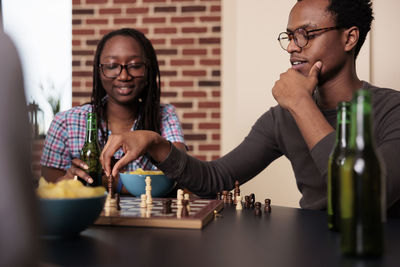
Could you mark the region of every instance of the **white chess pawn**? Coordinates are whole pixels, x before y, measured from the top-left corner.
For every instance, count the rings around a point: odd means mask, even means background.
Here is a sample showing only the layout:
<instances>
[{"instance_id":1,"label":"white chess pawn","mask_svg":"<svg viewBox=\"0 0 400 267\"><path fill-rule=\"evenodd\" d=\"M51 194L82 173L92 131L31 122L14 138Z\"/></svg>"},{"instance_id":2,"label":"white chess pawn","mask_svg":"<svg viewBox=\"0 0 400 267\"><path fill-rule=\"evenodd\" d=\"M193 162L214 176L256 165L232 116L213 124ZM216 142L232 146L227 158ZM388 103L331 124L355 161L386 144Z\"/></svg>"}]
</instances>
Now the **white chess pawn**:
<instances>
[{"instance_id":1,"label":"white chess pawn","mask_svg":"<svg viewBox=\"0 0 400 267\"><path fill-rule=\"evenodd\" d=\"M182 189L178 189L177 192L177 206L178 208L182 208L183 192L183 190Z\"/></svg>"},{"instance_id":2,"label":"white chess pawn","mask_svg":"<svg viewBox=\"0 0 400 267\"><path fill-rule=\"evenodd\" d=\"M148 175L145 179L146 186L145 189L147 198L146 203L148 204L152 204L152 200L151 191L152 190L151 183L151 177L149 176Z\"/></svg>"},{"instance_id":3,"label":"white chess pawn","mask_svg":"<svg viewBox=\"0 0 400 267\"><path fill-rule=\"evenodd\" d=\"M179 197L183 196L184 192L182 189L178 189L177 192L177 198L181 198Z\"/></svg>"},{"instance_id":4,"label":"white chess pawn","mask_svg":"<svg viewBox=\"0 0 400 267\"><path fill-rule=\"evenodd\" d=\"M146 202L147 198L146 194L142 194L141 196L141 200L140 207L142 208L146 208L147 206Z\"/></svg>"},{"instance_id":5,"label":"white chess pawn","mask_svg":"<svg viewBox=\"0 0 400 267\"><path fill-rule=\"evenodd\" d=\"M183 207L181 203L180 207L178 204L176 214L178 219L180 219L181 218L182 208Z\"/></svg>"},{"instance_id":6,"label":"white chess pawn","mask_svg":"<svg viewBox=\"0 0 400 267\"><path fill-rule=\"evenodd\" d=\"M151 217L152 207L151 205L148 205L146 209L146 218L150 218Z\"/></svg>"},{"instance_id":7,"label":"white chess pawn","mask_svg":"<svg viewBox=\"0 0 400 267\"><path fill-rule=\"evenodd\" d=\"M146 199L147 197L146 203L148 204L152 204L151 188L151 186L146 186Z\"/></svg>"},{"instance_id":8,"label":"white chess pawn","mask_svg":"<svg viewBox=\"0 0 400 267\"><path fill-rule=\"evenodd\" d=\"M239 195L238 194L237 199L236 210L242 210L242 200L241 202L242 197Z\"/></svg>"},{"instance_id":9,"label":"white chess pawn","mask_svg":"<svg viewBox=\"0 0 400 267\"><path fill-rule=\"evenodd\" d=\"M145 218L143 217L147 217L146 216L147 209L146 208L142 208L141 206L140 211L140 217Z\"/></svg>"}]
</instances>

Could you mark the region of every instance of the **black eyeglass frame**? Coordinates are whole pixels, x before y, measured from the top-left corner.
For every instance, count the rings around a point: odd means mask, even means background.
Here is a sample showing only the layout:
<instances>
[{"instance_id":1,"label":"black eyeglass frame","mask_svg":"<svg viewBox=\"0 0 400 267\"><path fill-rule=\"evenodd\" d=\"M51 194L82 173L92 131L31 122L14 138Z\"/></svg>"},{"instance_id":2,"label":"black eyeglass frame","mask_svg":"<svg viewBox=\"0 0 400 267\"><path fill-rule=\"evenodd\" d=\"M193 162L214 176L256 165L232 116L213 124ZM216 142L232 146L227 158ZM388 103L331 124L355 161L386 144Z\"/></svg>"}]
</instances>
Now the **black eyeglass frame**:
<instances>
[{"instance_id":1,"label":"black eyeglass frame","mask_svg":"<svg viewBox=\"0 0 400 267\"><path fill-rule=\"evenodd\" d=\"M137 65L143 65L145 68L144 73L145 73L147 65L143 62L140 62L138 63L121 64L117 63L100 63L99 66L104 76L111 79L114 79L121 75L123 69L125 69L128 75L133 78L141 78L145 76L145 74L138 76L131 75L128 70L128 66ZM105 65L109 65L110 64L115 64L119 66L120 68L119 74L115 76L107 76L104 72L103 66Z\"/></svg>"},{"instance_id":2,"label":"black eyeglass frame","mask_svg":"<svg viewBox=\"0 0 400 267\"><path fill-rule=\"evenodd\" d=\"M309 33L325 30L325 32L327 32L333 30L339 29L342 27L336 26L331 26L333 27L317 28L319 29L306 30L303 28L299 28L295 30L291 33L286 32L282 32L278 35L278 39L277 39L281 47L286 51L287 51L287 46L285 49L282 45L281 40L281 36L282 34L286 34L288 36L289 40L288 46L289 45L291 40L290 37L291 36L295 43L299 48L301 48L305 47L308 43L310 38ZM300 30L302 30L307 34L303 36L305 36L306 42L303 46L300 46L298 43L297 38L295 38L295 32Z\"/></svg>"}]
</instances>

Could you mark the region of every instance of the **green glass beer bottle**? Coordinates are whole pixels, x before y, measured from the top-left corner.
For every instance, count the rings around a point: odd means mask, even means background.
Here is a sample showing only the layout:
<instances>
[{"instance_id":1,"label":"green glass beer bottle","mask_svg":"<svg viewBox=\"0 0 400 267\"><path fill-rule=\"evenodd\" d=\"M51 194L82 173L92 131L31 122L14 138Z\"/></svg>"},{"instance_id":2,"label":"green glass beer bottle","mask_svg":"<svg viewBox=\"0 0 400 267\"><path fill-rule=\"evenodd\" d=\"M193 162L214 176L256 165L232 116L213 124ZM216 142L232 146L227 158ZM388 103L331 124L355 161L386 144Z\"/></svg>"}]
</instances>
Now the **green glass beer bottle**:
<instances>
[{"instance_id":1,"label":"green glass beer bottle","mask_svg":"<svg viewBox=\"0 0 400 267\"><path fill-rule=\"evenodd\" d=\"M81 153L81 159L90 167L86 171L90 176L93 180L93 184L89 184L82 179L81 180L85 185L96 186L102 186L102 167L99 159L101 151L98 140L97 122L96 113L88 113L86 129L86 135L85 142L82 148Z\"/></svg>"},{"instance_id":2,"label":"green glass beer bottle","mask_svg":"<svg viewBox=\"0 0 400 267\"><path fill-rule=\"evenodd\" d=\"M327 201L328 228L335 231L339 231L340 225L340 218L339 195L340 169L344 162L346 154L348 148L348 144L350 133L350 103L346 102L339 102L337 109L336 138L335 144L329 158L328 167Z\"/></svg>"},{"instance_id":3,"label":"green glass beer bottle","mask_svg":"<svg viewBox=\"0 0 400 267\"><path fill-rule=\"evenodd\" d=\"M380 256L383 252L383 222L385 219L385 194L384 171L375 149L372 122L371 91L362 89L355 92L352 102L351 109L351 124L349 150L340 172L340 212L341 222L340 226L341 238L341 250L344 255L363 256Z\"/></svg>"}]
</instances>

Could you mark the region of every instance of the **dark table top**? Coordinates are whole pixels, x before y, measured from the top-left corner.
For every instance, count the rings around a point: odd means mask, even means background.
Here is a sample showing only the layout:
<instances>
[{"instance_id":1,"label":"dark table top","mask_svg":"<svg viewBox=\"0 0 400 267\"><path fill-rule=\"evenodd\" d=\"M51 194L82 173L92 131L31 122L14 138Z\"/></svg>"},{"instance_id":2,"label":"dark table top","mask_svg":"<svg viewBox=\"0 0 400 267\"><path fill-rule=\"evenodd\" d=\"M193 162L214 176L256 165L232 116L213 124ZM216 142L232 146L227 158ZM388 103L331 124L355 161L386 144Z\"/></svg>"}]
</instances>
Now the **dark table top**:
<instances>
[{"instance_id":1,"label":"dark table top","mask_svg":"<svg viewBox=\"0 0 400 267\"><path fill-rule=\"evenodd\" d=\"M99 226L93 226L82 232L80 236L74 239L42 239L43 248L40 262L64 266L179 266L218 266L222 267L243 266L270 266L275 267L286 266L290 267L313 266L355 266L359 267L370 266L400 266L400 219L389 219L385 226L385 253L381 259L362 259L342 257L340 253L340 235L327 229L326 214L322 211L314 211L283 207L272 206L272 213L266 216L263 212L261 217L254 216L254 210L244 210L237 212L233 206L225 206L221 217L217 217L201 230L170 229L135 227Z\"/></svg>"}]
</instances>

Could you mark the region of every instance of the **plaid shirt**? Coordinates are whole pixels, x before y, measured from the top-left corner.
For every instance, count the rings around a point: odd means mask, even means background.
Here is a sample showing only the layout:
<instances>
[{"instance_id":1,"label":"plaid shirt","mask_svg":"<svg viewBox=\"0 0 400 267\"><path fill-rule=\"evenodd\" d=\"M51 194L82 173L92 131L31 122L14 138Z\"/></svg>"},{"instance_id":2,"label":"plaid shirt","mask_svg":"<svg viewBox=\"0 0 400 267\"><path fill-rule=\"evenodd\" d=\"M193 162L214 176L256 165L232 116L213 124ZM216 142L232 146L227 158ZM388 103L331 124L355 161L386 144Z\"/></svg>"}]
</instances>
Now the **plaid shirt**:
<instances>
[{"instance_id":1,"label":"plaid shirt","mask_svg":"<svg viewBox=\"0 0 400 267\"><path fill-rule=\"evenodd\" d=\"M71 166L71 160L74 158L80 158L80 152L84 144L86 133L86 122L87 114L92 111L92 107L89 103L85 105L78 106L66 111L58 113L54 118L47 133L40 163L43 166L56 168L66 170ZM167 104L161 104L160 108L162 116L161 131L161 135L166 139L172 142L179 142L184 143L183 134L179 120L176 114L174 106ZM156 168L147 157L142 156L136 160L129 163L125 168L126 171L133 171L139 168L146 170L155 170ZM117 159L121 158L123 154L122 149L119 149L114 156ZM102 120L102 127L106 132L106 123ZM99 130L98 133L99 142L102 143L102 138ZM137 121L135 121L131 131L135 129ZM112 133L109 130L109 135Z\"/></svg>"}]
</instances>

